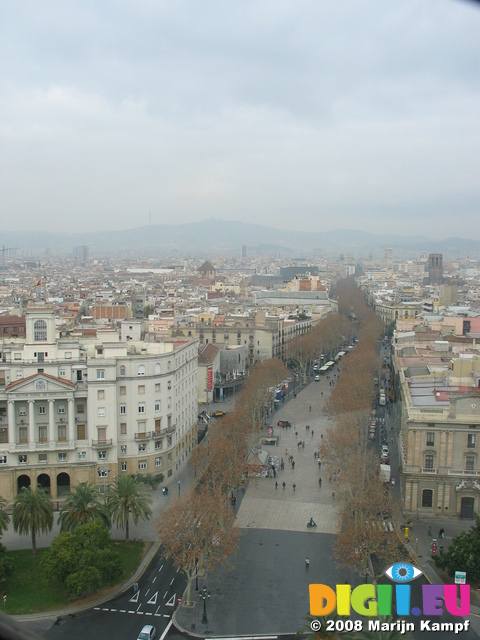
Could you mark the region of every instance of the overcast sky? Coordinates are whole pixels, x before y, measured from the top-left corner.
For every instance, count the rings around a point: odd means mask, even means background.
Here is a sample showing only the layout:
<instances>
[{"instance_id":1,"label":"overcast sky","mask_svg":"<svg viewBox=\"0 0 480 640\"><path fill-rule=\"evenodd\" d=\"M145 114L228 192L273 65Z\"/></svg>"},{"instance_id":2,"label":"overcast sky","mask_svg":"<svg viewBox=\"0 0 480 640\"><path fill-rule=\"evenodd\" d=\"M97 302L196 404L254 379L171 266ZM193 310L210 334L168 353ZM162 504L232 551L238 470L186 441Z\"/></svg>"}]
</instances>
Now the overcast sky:
<instances>
[{"instance_id":1,"label":"overcast sky","mask_svg":"<svg viewBox=\"0 0 480 640\"><path fill-rule=\"evenodd\" d=\"M376 233L423 234L436 238L459 236L480 239L480 6L460 0L236 0L140 0L4 1L0 11L0 230L31 229L67 231L123 229L151 224L177 224L214 218L259 223L280 228L321 231L338 228L356 228Z\"/></svg>"}]
</instances>

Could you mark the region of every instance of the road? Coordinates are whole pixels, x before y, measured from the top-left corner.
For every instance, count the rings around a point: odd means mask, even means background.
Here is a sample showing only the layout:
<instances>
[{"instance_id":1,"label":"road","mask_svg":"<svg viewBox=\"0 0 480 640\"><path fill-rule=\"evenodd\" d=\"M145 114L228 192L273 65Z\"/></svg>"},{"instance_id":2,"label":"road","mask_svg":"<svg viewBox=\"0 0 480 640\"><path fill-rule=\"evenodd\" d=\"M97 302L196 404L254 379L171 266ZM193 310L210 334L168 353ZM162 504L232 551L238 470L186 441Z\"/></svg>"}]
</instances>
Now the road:
<instances>
[{"instance_id":1,"label":"road","mask_svg":"<svg viewBox=\"0 0 480 640\"><path fill-rule=\"evenodd\" d=\"M151 624L156 627L158 637L160 637L170 622L178 596L182 595L186 586L186 577L173 567L170 561L164 560L159 551L139 581L139 588L136 594L129 590L98 607L77 614L73 617L67 617L54 624L43 636L48 639L67 638L71 640L83 640L88 637L95 638L101 637L136 638L144 624Z\"/></svg>"}]
</instances>

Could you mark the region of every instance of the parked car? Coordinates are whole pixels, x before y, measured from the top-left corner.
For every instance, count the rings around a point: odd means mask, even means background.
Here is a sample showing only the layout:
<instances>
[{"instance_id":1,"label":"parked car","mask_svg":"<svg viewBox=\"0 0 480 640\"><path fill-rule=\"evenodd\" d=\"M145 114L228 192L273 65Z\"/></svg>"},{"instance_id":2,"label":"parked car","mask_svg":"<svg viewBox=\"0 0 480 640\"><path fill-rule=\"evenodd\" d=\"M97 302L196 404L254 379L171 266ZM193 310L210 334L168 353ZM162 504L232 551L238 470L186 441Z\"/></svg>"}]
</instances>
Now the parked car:
<instances>
[{"instance_id":1,"label":"parked car","mask_svg":"<svg viewBox=\"0 0 480 640\"><path fill-rule=\"evenodd\" d=\"M219 418L217 417L221 417L225 415L225 412L221 410L220 410L213 412L213 416Z\"/></svg>"}]
</instances>

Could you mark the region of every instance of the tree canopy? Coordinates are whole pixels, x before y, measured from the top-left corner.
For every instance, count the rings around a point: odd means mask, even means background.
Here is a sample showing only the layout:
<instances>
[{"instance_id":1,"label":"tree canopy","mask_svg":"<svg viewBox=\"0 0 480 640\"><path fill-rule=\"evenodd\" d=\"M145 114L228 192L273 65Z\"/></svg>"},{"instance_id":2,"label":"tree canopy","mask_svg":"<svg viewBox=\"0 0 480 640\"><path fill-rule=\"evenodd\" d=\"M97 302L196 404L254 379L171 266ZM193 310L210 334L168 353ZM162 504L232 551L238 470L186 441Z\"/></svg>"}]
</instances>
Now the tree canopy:
<instances>
[{"instance_id":1,"label":"tree canopy","mask_svg":"<svg viewBox=\"0 0 480 640\"><path fill-rule=\"evenodd\" d=\"M129 525L131 516L136 525L140 519L147 520L152 517L151 503L152 501L150 496L146 494L146 490L139 482L137 478L129 475L123 475L118 478L114 484L113 489L107 499L107 504L113 523L125 530L126 535L125 540L129 541Z\"/></svg>"},{"instance_id":2,"label":"tree canopy","mask_svg":"<svg viewBox=\"0 0 480 640\"><path fill-rule=\"evenodd\" d=\"M475 523L469 531L462 532L454 538L447 552L440 556L436 557L436 562L438 566L446 570L450 576L454 575L456 571L466 571L468 582L478 583L480 580L480 514L475 514Z\"/></svg>"},{"instance_id":3,"label":"tree canopy","mask_svg":"<svg viewBox=\"0 0 480 640\"><path fill-rule=\"evenodd\" d=\"M73 596L84 596L95 591L118 578L121 572L120 562L118 553L113 547L108 530L99 520L77 526L74 532L68 531L59 534L53 541L49 550L42 555L41 564L47 577L60 581Z\"/></svg>"},{"instance_id":4,"label":"tree canopy","mask_svg":"<svg viewBox=\"0 0 480 640\"><path fill-rule=\"evenodd\" d=\"M60 512L58 520L62 531L70 531L74 532L78 526L99 519L106 527L110 527L110 516L106 507L102 504L100 496L97 489L93 483L80 483L72 488L72 492L68 497L63 507Z\"/></svg>"},{"instance_id":5,"label":"tree canopy","mask_svg":"<svg viewBox=\"0 0 480 640\"><path fill-rule=\"evenodd\" d=\"M12 518L14 526L14 530L23 535L31 534L33 555L36 555L36 536L38 532L46 533L52 529L53 523L53 504L47 491L40 487L33 489L24 487L17 495L14 502L13 514Z\"/></svg>"}]
</instances>

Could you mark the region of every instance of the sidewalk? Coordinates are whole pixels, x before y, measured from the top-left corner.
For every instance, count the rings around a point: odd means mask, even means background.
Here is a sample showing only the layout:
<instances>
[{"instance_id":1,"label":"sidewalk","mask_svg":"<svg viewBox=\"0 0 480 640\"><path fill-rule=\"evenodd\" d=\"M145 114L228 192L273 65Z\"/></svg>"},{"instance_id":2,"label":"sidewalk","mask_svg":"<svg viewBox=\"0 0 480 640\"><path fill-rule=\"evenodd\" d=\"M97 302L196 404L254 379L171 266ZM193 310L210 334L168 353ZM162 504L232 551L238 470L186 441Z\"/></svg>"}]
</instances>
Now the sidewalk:
<instances>
[{"instance_id":1,"label":"sidewalk","mask_svg":"<svg viewBox=\"0 0 480 640\"><path fill-rule=\"evenodd\" d=\"M340 579L355 584L361 583L361 577L346 570L339 570L334 561L334 546L337 527L334 498L335 483L330 484L326 471L319 467L314 455L329 424L322 408L330 388L326 377L317 382L313 381L281 404L279 410L270 417L269 423L280 438L278 446L265 447L271 455L284 459L285 469L275 477L250 479L247 489L237 502L236 524L241 530L240 549L231 560L235 570L229 572L222 566L218 574L209 574L199 581L199 589L207 587L211 595L206 605L208 623L203 623L203 602L198 592L192 590L193 607L186 607L184 603L174 614L174 624L180 632L199 637L217 637L264 634L295 633L304 622L305 613L308 609L308 583L316 581L334 583ZM276 424L279 419L291 421L293 427L284 430ZM308 530L306 525L311 516L317 524L316 528ZM310 567L306 573L304 560L307 555L310 559ZM295 467L288 463L288 455L294 455ZM318 482L320 475L323 481L320 489ZM297 446L304 441L306 446Z\"/></svg>"}]
</instances>

